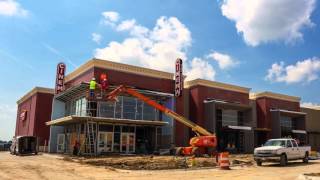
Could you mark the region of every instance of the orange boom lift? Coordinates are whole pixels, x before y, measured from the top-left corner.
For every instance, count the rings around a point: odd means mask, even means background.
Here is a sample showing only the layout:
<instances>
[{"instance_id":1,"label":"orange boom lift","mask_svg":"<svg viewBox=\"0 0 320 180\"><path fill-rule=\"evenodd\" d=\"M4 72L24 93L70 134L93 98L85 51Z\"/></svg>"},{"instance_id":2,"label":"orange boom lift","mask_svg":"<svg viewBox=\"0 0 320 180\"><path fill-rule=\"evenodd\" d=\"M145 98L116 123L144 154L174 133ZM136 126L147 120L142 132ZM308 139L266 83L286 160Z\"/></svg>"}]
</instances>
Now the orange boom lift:
<instances>
[{"instance_id":1,"label":"orange boom lift","mask_svg":"<svg viewBox=\"0 0 320 180\"><path fill-rule=\"evenodd\" d=\"M212 155L215 153L215 149L217 144L217 140L216 136L200 126L171 110L151 99L145 96L133 89L125 86L121 85L112 91L106 96L107 100L111 100L114 101L120 93L126 93L135 97L143 101L149 105L164 113L168 116L185 125L192 129L193 132L195 132L196 136L190 139L190 147L176 147L176 155L192 155L199 156L205 154Z\"/></svg>"}]
</instances>

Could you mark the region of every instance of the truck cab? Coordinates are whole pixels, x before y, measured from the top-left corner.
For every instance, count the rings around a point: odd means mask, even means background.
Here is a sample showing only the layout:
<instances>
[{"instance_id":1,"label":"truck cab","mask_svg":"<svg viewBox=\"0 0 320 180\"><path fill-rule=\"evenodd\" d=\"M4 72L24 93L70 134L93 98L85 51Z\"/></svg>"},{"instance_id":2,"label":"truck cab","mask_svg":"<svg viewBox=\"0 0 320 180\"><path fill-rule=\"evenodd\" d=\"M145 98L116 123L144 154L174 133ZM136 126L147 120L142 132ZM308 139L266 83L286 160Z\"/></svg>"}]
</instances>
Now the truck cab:
<instances>
[{"instance_id":1,"label":"truck cab","mask_svg":"<svg viewBox=\"0 0 320 180\"><path fill-rule=\"evenodd\" d=\"M280 162L280 165L284 166L286 165L288 161L302 159L304 163L308 163L308 160L311 148L310 146L299 146L296 140L295 139L287 138L282 138L280 139L271 139L266 142L262 147L255 148L254 153L254 159L259 167L260 166L261 166L263 162Z\"/></svg>"}]
</instances>

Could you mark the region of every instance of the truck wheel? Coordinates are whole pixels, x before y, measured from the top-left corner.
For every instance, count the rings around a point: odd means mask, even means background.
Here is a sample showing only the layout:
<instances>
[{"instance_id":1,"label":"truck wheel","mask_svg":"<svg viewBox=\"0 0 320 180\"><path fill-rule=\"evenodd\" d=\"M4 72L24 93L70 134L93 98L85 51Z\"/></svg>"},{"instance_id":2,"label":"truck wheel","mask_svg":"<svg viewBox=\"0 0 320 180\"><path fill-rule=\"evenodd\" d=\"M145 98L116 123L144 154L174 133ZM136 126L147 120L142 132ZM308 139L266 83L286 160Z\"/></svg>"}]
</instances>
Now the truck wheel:
<instances>
[{"instance_id":1,"label":"truck wheel","mask_svg":"<svg viewBox=\"0 0 320 180\"><path fill-rule=\"evenodd\" d=\"M308 163L308 157L309 159L308 152L306 152L304 157L303 160L304 163Z\"/></svg>"},{"instance_id":2,"label":"truck wheel","mask_svg":"<svg viewBox=\"0 0 320 180\"><path fill-rule=\"evenodd\" d=\"M282 154L280 158L280 165L282 166L286 166L287 164L287 158L286 154Z\"/></svg>"},{"instance_id":3,"label":"truck wheel","mask_svg":"<svg viewBox=\"0 0 320 180\"><path fill-rule=\"evenodd\" d=\"M262 166L262 161L258 160L256 162L257 166Z\"/></svg>"},{"instance_id":4,"label":"truck wheel","mask_svg":"<svg viewBox=\"0 0 320 180\"><path fill-rule=\"evenodd\" d=\"M181 156L182 154L182 147L178 147L177 146L175 155L177 156Z\"/></svg>"}]
</instances>

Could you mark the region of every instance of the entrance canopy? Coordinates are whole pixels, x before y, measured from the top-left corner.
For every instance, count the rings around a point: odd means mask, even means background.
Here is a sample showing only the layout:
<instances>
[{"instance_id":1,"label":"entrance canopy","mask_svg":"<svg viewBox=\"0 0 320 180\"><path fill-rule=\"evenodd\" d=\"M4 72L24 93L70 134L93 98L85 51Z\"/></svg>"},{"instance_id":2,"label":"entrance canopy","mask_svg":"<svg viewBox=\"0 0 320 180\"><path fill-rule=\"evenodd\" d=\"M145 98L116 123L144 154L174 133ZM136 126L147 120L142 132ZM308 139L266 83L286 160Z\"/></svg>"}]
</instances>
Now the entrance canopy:
<instances>
[{"instance_id":1,"label":"entrance canopy","mask_svg":"<svg viewBox=\"0 0 320 180\"><path fill-rule=\"evenodd\" d=\"M217 107L229 109L239 110L241 111L250 110L251 108L251 106L250 105L242 104L239 102L231 102L223 100L213 99L208 99L203 101L205 102L203 103L214 103L216 106Z\"/></svg>"},{"instance_id":2,"label":"entrance canopy","mask_svg":"<svg viewBox=\"0 0 320 180\"><path fill-rule=\"evenodd\" d=\"M280 112L280 115L291 117L293 117L293 118L306 116L306 113L297 111L292 111L280 109L272 109L269 111L274 112Z\"/></svg>"},{"instance_id":3,"label":"entrance canopy","mask_svg":"<svg viewBox=\"0 0 320 180\"><path fill-rule=\"evenodd\" d=\"M102 123L121 124L143 125L147 125L162 126L167 125L168 123L163 121L159 121L141 120L121 119L111 118L96 117L82 116L81 116L69 116L61 118L46 122L46 125L53 126L63 126L63 125L79 123L83 123L89 120L90 121Z\"/></svg>"}]
</instances>

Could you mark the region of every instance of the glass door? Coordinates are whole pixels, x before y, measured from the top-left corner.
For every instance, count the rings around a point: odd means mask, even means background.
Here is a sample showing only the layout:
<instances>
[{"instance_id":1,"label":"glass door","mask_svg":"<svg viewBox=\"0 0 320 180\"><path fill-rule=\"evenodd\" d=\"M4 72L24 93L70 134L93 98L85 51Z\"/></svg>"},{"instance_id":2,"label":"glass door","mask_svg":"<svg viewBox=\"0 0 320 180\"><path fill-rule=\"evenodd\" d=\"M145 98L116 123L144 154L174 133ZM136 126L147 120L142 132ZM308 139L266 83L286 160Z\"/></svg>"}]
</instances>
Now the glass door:
<instances>
[{"instance_id":1,"label":"glass door","mask_svg":"<svg viewBox=\"0 0 320 180\"><path fill-rule=\"evenodd\" d=\"M128 141L128 134L126 133L121 133L121 145L120 149L121 147L120 151L126 153L128 153L127 145Z\"/></svg>"},{"instance_id":2,"label":"glass door","mask_svg":"<svg viewBox=\"0 0 320 180\"><path fill-rule=\"evenodd\" d=\"M133 133L121 133L121 147L120 151L124 153L134 153L135 151L135 134Z\"/></svg>"},{"instance_id":3,"label":"glass door","mask_svg":"<svg viewBox=\"0 0 320 180\"><path fill-rule=\"evenodd\" d=\"M128 133L128 148L127 146L128 150L129 153L134 153L135 151L135 134L133 133Z\"/></svg>"},{"instance_id":4,"label":"glass door","mask_svg":"<svg viewBox=\"0 0 320 180\"><path fill-rule=\"evenodd\" d=\"M57 141L57 152L64 152L65 146L65 134L58 134Z\"/></svg>"},{"instance_id":5,"label":"glass door","mask_svg":"<svg viewBox=\"0 0 320 180\"><path fill-rule=\"evenodd\" d=\"M99 132L99 140L98 151L99 153L108 152L112 152L113 150L113 133L111 132Z\"/></svg>"}]
</instances>

